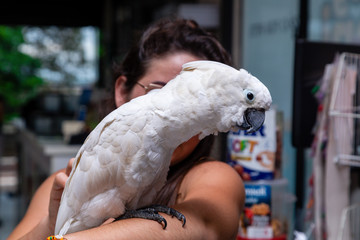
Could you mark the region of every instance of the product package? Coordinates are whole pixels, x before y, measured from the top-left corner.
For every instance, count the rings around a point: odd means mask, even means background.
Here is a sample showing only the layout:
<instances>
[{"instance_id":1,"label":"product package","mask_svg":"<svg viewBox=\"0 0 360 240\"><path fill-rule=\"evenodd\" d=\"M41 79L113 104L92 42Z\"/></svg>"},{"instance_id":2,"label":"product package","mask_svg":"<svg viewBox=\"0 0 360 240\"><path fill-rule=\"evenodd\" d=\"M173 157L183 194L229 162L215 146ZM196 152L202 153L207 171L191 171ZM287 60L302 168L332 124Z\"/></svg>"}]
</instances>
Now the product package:
<instances>
[{"instance_id":1,"label":"product package","mask_svg":"<svg viewBox=\"0 0 360 240\"><path fill-rule=\"evenodd\" d=\"M229 132L227 136L227 162L236 169L243 179L245 181L268 180L274 179L275 171L275 166L277 146L277 137L276 114L275 110L272 109L266 112L265 121L262 127L254 133L248 134L243 129L236 132Z\"/></svg>"},{"instance_id":2,"label":"product package","mask_svg":"<svg viewBox=\"0 0 360 240\"><path fill-rule=\"evenodd\" d=\"M242 236L251 239L255 239L262 238L269 239L273 237L273 232L271 226L271 187L268 185L245 185L246 198L244 212L242 216L240 224L241 228L240 236Z\"/></svg>"},{"instance_id":3,"label":"product package","mask_svg":"<svg viewBox=\"0 0 360 240\"><path fill-rule=\"evenodd\" d=\"M240 219L239 225L238 240L263 240L267 239L272 240L281 240L292 239L288 237L292 231L293 221L292 222L295 198L293 195L288 192L287 185L288 187L287 180L283 179L278 179L269 181L266 180L249 182L245 182L245 192L246 196L244 209Z\"/></svg>"}]
</instances>

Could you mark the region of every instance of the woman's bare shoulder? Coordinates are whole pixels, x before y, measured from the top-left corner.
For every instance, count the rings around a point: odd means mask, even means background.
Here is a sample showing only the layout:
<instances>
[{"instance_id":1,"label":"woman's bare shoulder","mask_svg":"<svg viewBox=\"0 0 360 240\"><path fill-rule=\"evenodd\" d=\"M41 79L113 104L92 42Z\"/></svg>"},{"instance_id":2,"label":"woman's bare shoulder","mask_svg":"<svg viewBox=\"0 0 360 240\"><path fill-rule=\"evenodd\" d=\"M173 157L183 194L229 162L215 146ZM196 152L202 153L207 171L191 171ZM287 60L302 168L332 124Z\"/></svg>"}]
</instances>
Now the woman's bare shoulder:
<instances>
[{"instance_id":1,"label":"woman's bare shoulder","mask_svg":"<svg viewBox=\"0 0 360 240\"><path fill-rule=\"evenodd\" d=\"M226 163L219 161L207 161L193 167L185 176L180 186L180 192L185 194L191 191L197 191L203 189L200 191L206 191L210 194L215 193L215 194L220 192L229 194L237 198L242 202L244 195L244 187L243 182L241 178L237 172L231 166Z\"/></svg>"},{"instance_id":2,"label":"woman's bare shoulder","mask_svg":"<svg viewBox=\"0 0 360 240\"><path fill-rule=\"evenodd\" d=\"M186 174L179 188L177 202L175 206L181 210L187 207L193 215L188 216L198 218L203 225L206 232L212 232L214 239L234 239L238 230L238 224L241 212L243 208L245 196L244 187L243 183L239 175L232 167L225 163L217 161L208 161L195 166Z\"/></svg>"},{"instance_id":3,"label":"woman's bare shoulder","mask_svg":"<svg viewBox=\"0 0 360 240\"><path fill-rule=\"evenodd\" d=\"M207 178L210 178L214 180L222 182L227 181L235 181L241 184L242 184L242 182L241 178L237 172L228 164L224 162L213 160L215 161L207 161L202 163L195 166L191 169L189 171L186 175L185 178L199 178L204 177L206 181L207 181L211 180Z\"/></svg>"}]
</instances>

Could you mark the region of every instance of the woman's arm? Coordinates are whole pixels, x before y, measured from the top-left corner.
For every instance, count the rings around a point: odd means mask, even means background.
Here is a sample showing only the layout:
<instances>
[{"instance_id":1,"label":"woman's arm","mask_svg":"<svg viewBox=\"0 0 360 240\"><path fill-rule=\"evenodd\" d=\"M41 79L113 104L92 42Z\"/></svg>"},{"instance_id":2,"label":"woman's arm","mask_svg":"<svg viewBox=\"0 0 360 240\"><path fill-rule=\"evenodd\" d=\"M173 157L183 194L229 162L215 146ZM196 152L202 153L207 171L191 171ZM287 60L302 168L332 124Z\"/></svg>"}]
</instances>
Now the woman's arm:
<instances>
[{"instance_id":1,"label":"woman's arm","mask_svg":"<svg viewBox=\"0 0 360 240\"><path fill-rule=\"evenodd\" d=\"M238 174L231 167L224 163L218 162L207 162L194 167L185 177L179 189L179 197L174 208L182 213L186 216L186 224L183 228L181 222L175 218L162 214L166 218L168 225L164 231L161 225L155 221L140 219L130 219L117 221L95 228L65 236L68 240L91 239L176 239L236 239L239 223L239 217L243 207L245 195L242 181Z\"/></svg>"},{"instance_id":2,"label":"woman's arm","mask_svg":"<svg viewBox=\"0 0 360 240\"><path fill-rule=\"evenodd\" d=\"M168 223L167 229L163 230L162 225L154 221L141 219L132 219L122 220L103 225L92 229L71 234L65 236L68 240L85 239L187 239L235 239L238 228L239 216L243 206L244 200L244 189L243 184L239 176L231 167L224 163L218 162L207 162L199 165L190 170L181 184L179 191L179 196L174 208L183 213L186 217L187 221L185 227L182 227L182 223L175 218L162 214L166 219ZM39 189L35 195L27 213L23 220L15 230L9 239L16 239L32 229L23 239L46 239L47 236L53 233L48 231L53 228L53 224L49 223L47 208L51 190L51 182L54 182L56 176L51 176Z\"/></svg>"}]
</instances>

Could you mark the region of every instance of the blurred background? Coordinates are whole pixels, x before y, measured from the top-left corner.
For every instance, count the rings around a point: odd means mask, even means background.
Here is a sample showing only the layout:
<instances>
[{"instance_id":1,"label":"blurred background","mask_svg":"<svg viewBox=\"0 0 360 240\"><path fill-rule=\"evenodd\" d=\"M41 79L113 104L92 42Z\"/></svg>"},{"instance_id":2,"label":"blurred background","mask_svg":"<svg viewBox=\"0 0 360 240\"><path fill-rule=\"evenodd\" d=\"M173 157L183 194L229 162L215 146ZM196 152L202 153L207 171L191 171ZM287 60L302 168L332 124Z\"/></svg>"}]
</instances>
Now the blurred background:
<instances>
[{"instance_id":1,"label":"blurred background","mask_svg":"<svg viewBox=\"0 0 360 240\"><path fill-rule=\"evenodd\" d=\"M278 114L277 125L281 130L279 139L282 145L278 149L280 155L276 178L285 181L286 191L294 197L286 221L288 239L292 239L294 229L305 232L314 239L313 226L315 221L311 213L313 160L309 151L314 135L312 130L316 120L317 103L310 91L322 76L325 64L333 62L336 52L346 51L359 52L360 36L360 0L161 0L142 1L138 0L51 1L29 0L25 1L3 1L0 6L0 219L0 239L5 239L24 214L32 195L41 182L52 173L64 167L69 159L74 156L88 133L101 120L99 112L109 94L113 83L112 66L114 62L120 61L133 42L146 26L157 19L168 16L190 18L196 20L201 26L214 33L232 56L234 68L244 68L257 77L267 86L272 94L274 108ZM226 135L222 135L217 146L216 157L226 162ZM349 194L357 193L357 168L351 167L355 184Z\"/></svg>"}]
</instances>

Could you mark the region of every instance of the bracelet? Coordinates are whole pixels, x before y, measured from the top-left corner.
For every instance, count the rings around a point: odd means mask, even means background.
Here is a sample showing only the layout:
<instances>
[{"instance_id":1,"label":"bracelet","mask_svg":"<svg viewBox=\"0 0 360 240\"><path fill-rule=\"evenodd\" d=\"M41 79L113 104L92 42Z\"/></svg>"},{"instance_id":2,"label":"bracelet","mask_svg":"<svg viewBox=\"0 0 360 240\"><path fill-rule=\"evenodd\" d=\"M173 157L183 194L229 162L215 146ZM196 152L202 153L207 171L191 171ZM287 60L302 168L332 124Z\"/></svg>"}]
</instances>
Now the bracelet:
<instances>
[{"instance_id":1,"label":"bracelet","mask_svg":"<svg viewBox=\"0 0 360 240\"><path fill-rule=\"evenodd\" d=\"M67 240L62 237L63 236L56 235L58 236L53 235L46 238L48 239L45 240Z\"/></svg>"}]
</instances>

